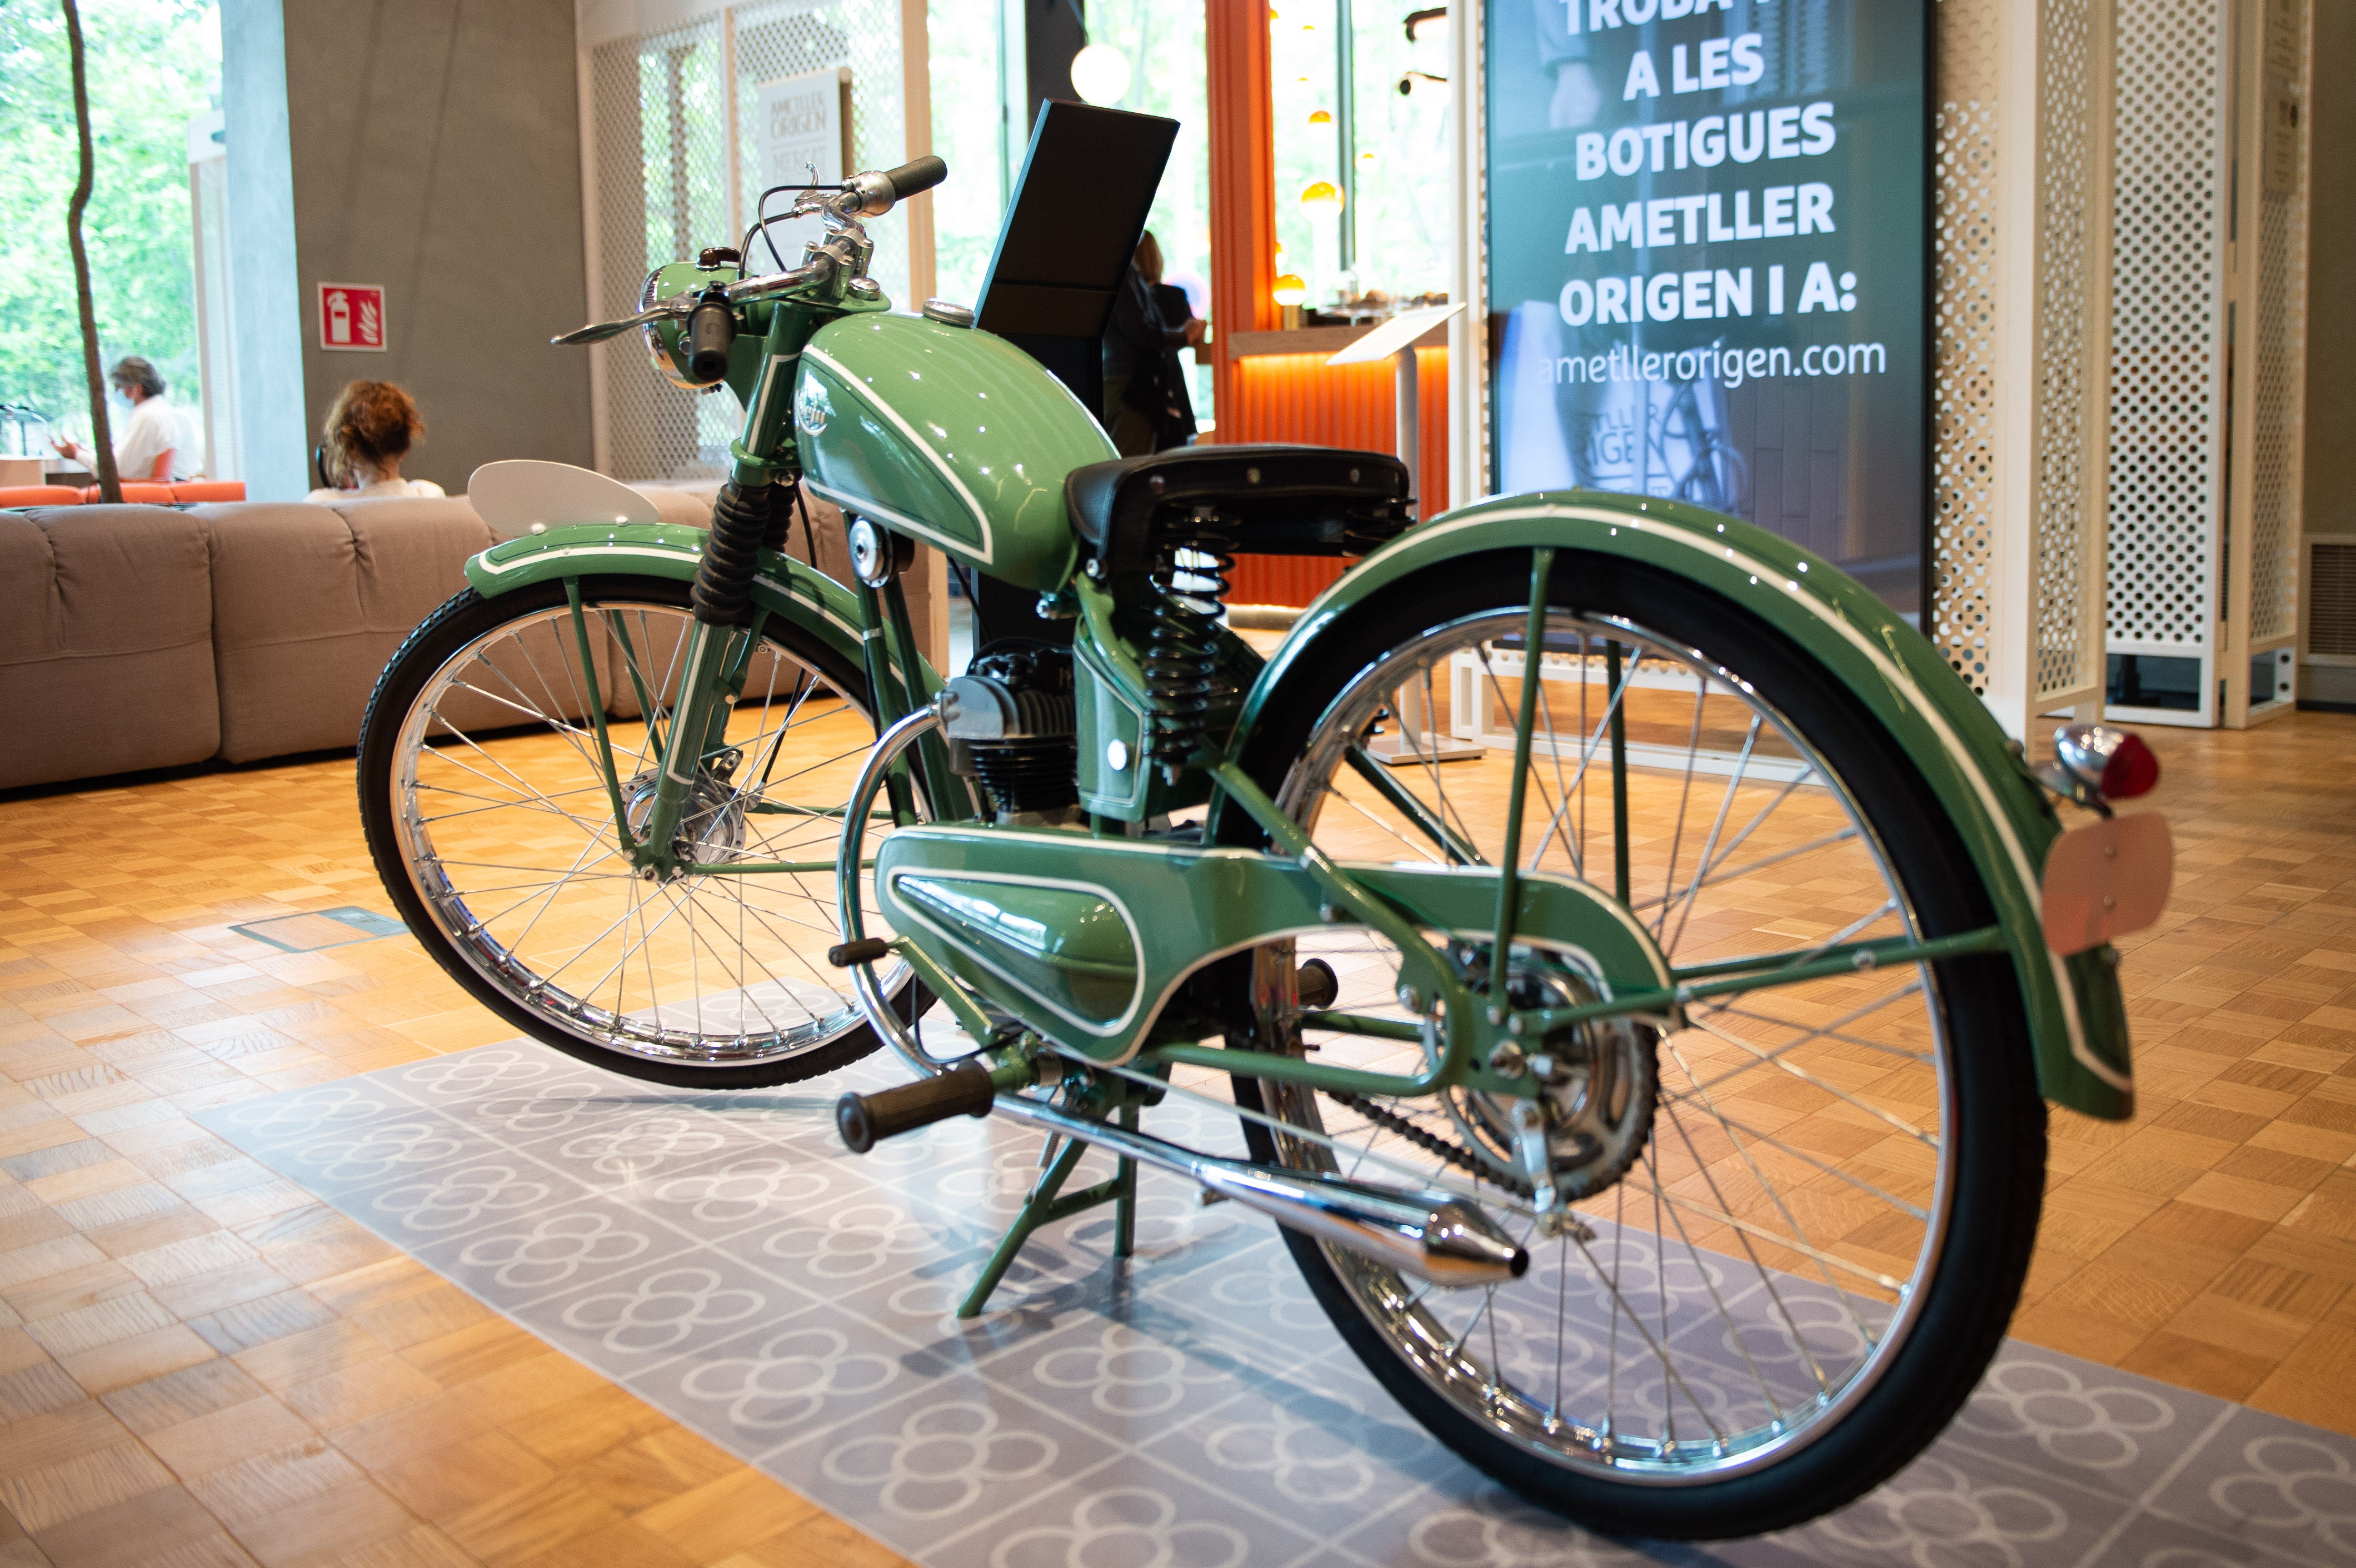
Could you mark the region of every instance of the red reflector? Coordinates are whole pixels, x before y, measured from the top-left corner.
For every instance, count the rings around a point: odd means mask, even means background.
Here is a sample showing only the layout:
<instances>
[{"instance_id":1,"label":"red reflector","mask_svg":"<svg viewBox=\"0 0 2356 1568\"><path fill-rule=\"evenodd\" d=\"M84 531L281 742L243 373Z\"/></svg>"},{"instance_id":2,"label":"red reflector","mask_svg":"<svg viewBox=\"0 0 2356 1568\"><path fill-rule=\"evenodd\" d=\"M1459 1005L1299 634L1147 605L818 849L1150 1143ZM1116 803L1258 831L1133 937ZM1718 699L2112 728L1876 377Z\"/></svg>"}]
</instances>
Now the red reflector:
<instances>
[{"instance_id":1,"label":"red reflector","mask_svg":"<svg viewBox=\"0 0 2356 1568\"><path fill-rule=\"evenodd\" d=\"M2142 796L2156 786L2161 770L2157 757L2138 735L2128 733L2107 759L2102 775L2101 791L2106 799L2122 800Z\"/></svg>"}]
</instances>

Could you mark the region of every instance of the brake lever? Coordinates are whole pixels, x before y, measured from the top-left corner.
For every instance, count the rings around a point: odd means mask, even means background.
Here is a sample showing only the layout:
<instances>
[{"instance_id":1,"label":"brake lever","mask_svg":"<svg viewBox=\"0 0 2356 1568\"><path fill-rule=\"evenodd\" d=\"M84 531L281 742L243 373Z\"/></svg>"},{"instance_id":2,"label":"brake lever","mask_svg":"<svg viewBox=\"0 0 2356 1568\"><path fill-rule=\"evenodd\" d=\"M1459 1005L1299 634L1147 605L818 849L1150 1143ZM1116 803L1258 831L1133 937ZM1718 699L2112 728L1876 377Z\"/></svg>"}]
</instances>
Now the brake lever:
<instances>
[{"instance_id":1,"label":"brake lever","mask_svg":"<svg viewBox=\"0 0 2356 1568\"><path fill-rule=\"evenodd\" d=\"M676 295L626 318L586 326L550 339L552 346L584 346L606 340L637 328L660 321L689 317L702 298L699 293ZM724 294L733 306L828 277L837 263L837 258L822 253L818 261L785 273L739 280L725 285Z\"/></svg>"},{"instance_id":2,"label":"brake lever","mask_svg":"<svg viewBox=\"0 0 2356 1568\"><path fill-rule=\"evenodd\" d=\"M662 302L621 320L593 324L553 338L550 340L552 346L582 346L604 341L639 327L668 318L688 315L698 302L698 295L684 295Z\"/></svg>"}]
</instances>

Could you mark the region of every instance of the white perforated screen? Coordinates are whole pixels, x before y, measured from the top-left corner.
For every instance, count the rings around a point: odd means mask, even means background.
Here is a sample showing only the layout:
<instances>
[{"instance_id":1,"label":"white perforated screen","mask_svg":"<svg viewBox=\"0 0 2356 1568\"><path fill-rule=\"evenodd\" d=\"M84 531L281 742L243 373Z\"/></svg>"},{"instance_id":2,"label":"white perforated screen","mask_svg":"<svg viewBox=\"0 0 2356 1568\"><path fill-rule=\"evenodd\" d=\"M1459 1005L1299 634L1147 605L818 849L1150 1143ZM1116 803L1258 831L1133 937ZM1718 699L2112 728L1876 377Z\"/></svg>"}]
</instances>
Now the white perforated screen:
<instances>
[{"instance_id":1,"label":"white perforated screen","mask_svg":"<svg viewBox=\"0 0 2356 1568\"><path fill-rule=\"evenodd\" d=\"M595 302L599 315L608 319L637 311L645 275L656 266L693 256L703 246L728 243L726 127L721 86L724 41L722 19L713 16L669 30L610 41L594 50L592 65L602 298ZM630 332L592 350L605 357L606 461L613 474L627 479L720 477L738 411L726 392L699 394L677 388L652 371L641 336Z\"/></svg>"},{"instance_id":2,"label":"white perforated screen","mask_svg":"<svg viewBox=\"0 0 2356 1568\"><path fill-rule=\"evenodd\" d=\"M845 0L814 6L798 0L766 0L698 16L677 27L604 42L592 50L590 71L601 298L593 303L606 317L635 312L646 274L667 262L692 259L704 247L737 244L759 193L750 119L760 83L834 65L851 68L854 167L889 167L904 160L899 8L896 0ZM605 450L609 471L626 479L714 478L723 475L743 411L724 388L701 395L676 388L651 371L640 337L630 333L592 351L605 356ZM871 272L895 301L906 293L907 253L896 213L872 231L878 245Z\"/></svg>"},{"instance_id":3,"label":"white perforated screen","mask_svg":"<svg viewBox=\"0 0 2356 1568\"><path fill-rule=\"evenodd\" d=\"M2108 633L2115 650L2207 658L2219 606L2217 529L2224 479L2224 263L2229 189L2229 45L2226 0L2120 0L2118 18L2114 209Z\"/></svg>"},{"instance_id":4,"label":"white perforated screen","mask_svg":"<svg viewBox=\"0 0 2356 1568\"><path fill-rule=\"evenodd\" d=\"M2003 0L1948 0L1936 8L1936 109L1933 130L1933 486L1931 601L1926 628L1933 641L1976 692L1986 693L1989 674L1996 486L1997 107Z\"/></svg>"},{"instance_id":5,"label":"white perforated screen","mask_svg":"<svg viewBox=\"0 0 2356 1568\"><path fill-rule=\"evenodd\" d=\"M2306 0L2271 0L2265 59L2262 147L2257 150L2260 185L2257 259L2249 642L2254 647L2296 630L2305 345L2308 159L2305 106Z\"/></svg>"},{"instance_id":6,"label":"white perforated screen","mask_svg":"<svg viewBox=\"0 0 2356 1568\"><path fill-rule=\"evenodd\" d=\"M2092 535L2102 521L2090 515L2089 470L2100 459L2089 448L2089 397L2100 395L2087 360L2099 321L2096 277L2098 116L2102 114L2094 0L2048 0L2040 7L2039 202L2041 217L2035 280L2039 392L2036 437L2033 650L2029 686L2036 698L2051 699L2094 683L2087 575L2096 560Z\"/></svg>"}]
</instances>

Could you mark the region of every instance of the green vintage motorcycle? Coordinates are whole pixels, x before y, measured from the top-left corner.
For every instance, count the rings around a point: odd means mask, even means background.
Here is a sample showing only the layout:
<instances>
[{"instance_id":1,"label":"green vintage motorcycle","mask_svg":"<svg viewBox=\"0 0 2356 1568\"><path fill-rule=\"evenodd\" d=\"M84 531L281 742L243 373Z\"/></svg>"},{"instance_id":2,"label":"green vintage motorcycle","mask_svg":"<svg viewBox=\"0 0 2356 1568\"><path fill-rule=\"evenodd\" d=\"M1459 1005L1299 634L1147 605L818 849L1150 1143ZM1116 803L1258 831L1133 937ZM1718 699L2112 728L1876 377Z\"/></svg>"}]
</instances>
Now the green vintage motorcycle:
<instances>
[{"instance_id":1,"label":"green vintage motorcycle","mask_svg":"<svg viewBox=\"0 0 2356 1568\"><path fill-rule=\"evenodd\" d=\"M614 1070L671 1085L727 1088L805 1079L890 1043L919 1073L905 1087L843 1098L838 1122L852 1149L952 1115L993 1113L1046 1135L1029 1203L960 1310L978 1314L1035 1227L1102 1203L1127 1253L1141 1165L1277 1219L1313 1295L1371 1371L1432 1434L1527 1497L1601 1530L1718 1537L1785 1526L1863 1494L1939 1433L1995 1353L2020 1287L2040 1215L2047 1099L2101 1118L2130 1111L2126 1026L2108 938L2157 914L2148 889L2117 869L2158 852L2103 799L2148 787L2149 753L2117 731L2065 731L2059 763L2034 773L1933 648L1861 586L1786 540L1682 502L1584 491L1493 499L1411 528L1406 473L1387 456L1307 447L1215 445L1120 460L1093 417L1037 364L945 302L894 314L871 278L864 222L947 174L927 159L796 197L826 231L793 269L748 275L745 245L656 271L636 315L557 341L642 331L657 370L687 388L734 390L746 413L709 531L655 522L628 490L587 475L466 568L471 586L421 627L384 672L361 741L360 795L375 861L408 923L456 980L518 1029ZM1001 640L947 681L919 656L900 577L916 543L1030 592L1071 638ZM1274 646L1253 647L1222 614L1228 571L1250 552L1363 556ZM844 510L856 582L841 584L798 556L792 521L805 490ZM1164 1107L1241 1116L1246 1158L1155 1134ZM1109 1177L1066 1190L1089 1147L1112 1157ZM2066 887L2040 875L2057 842L2076 846ZM2062 837L2058 799L2088 818Z\"/></svg>"}]
</instances>

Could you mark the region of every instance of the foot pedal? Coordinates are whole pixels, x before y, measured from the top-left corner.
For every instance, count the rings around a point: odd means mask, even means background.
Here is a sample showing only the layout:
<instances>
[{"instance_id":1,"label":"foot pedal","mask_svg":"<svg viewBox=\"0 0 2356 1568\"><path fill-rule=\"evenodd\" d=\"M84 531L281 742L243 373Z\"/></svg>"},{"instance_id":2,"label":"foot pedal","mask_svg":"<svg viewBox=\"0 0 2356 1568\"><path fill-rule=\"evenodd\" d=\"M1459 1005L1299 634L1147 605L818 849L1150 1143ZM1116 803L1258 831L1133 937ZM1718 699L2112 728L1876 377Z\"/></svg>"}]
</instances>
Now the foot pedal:
<instances>
[{"instance_id":1,"label":"foot pedal","mask_svg":"<svg viewBox=\"0 0 2356 1568\"><path fill-rule=\"evenodd\" d=\"M970 1061L945 1073L868 1095L847 1093L837 1101L836 1119L841 1140L851 1152L864 1154L878 1141L959 1115L986 1117L994 1103L996 1090L988 1069Z\"/></svg>"},{"instance_id":2,"label":"foot pedal","mask_svg":"<svg viewBox=\"0 0 2356 1568\"><path fill-rule=\"evenodd\" d=\"M860 940L830 946L826 954L829 964L839 969L880 961L891 955L892 948L890 942L878 939L864 939Z\"/></svg>"}]
</instances>

